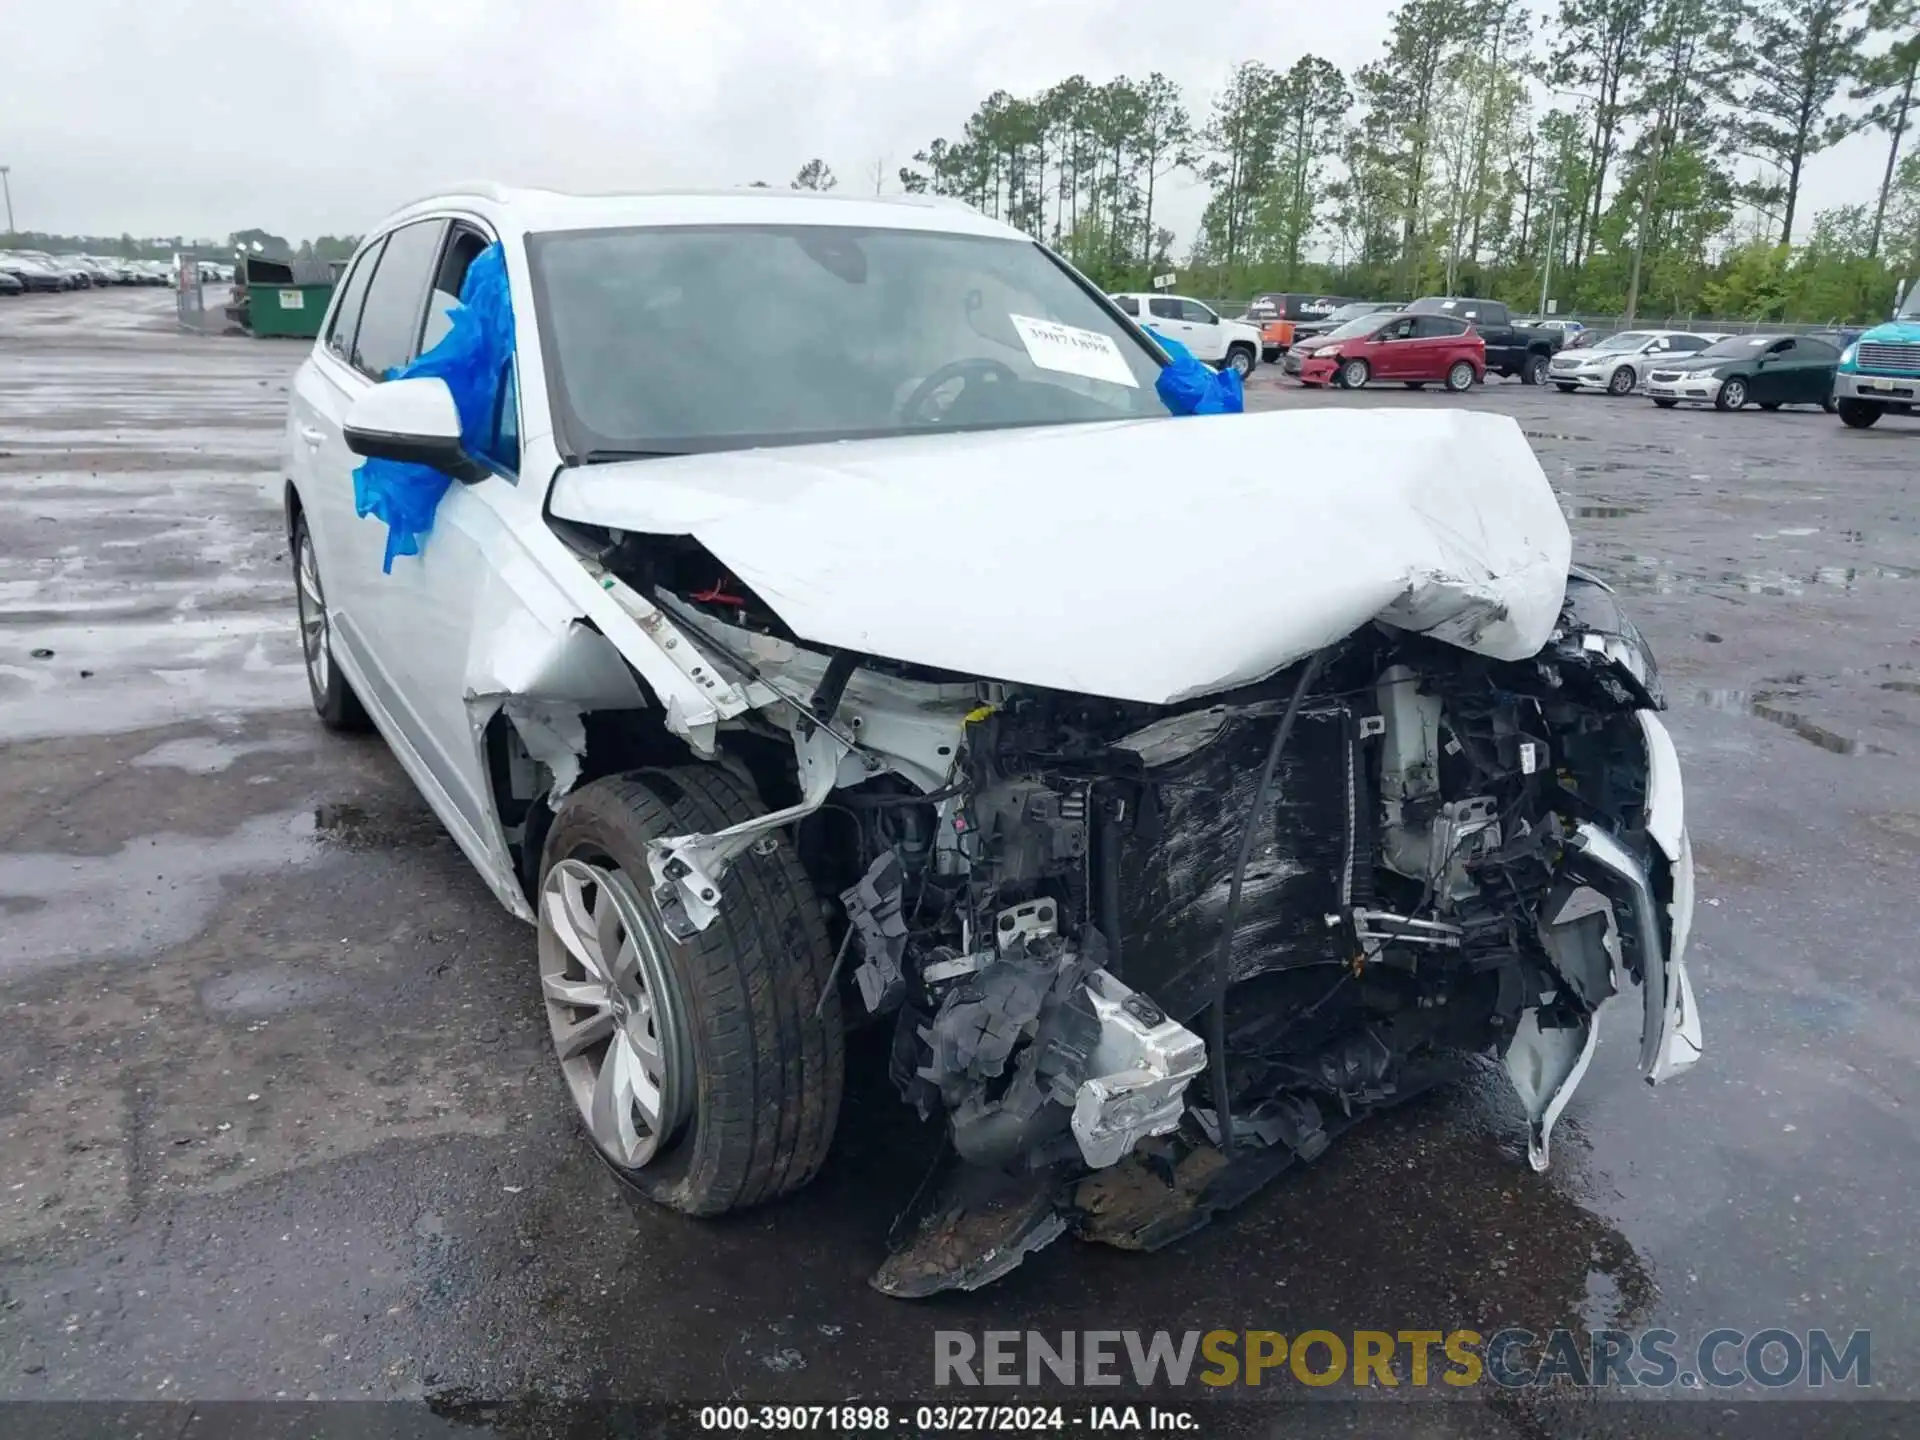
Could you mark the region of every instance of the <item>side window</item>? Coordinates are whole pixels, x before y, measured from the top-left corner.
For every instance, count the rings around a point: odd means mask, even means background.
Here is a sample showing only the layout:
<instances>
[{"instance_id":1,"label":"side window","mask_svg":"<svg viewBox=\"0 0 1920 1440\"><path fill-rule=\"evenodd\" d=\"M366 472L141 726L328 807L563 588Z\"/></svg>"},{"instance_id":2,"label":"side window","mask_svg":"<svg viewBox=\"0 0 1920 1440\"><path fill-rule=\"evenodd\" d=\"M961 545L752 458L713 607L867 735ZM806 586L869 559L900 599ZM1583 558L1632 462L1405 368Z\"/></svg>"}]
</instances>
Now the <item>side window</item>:
<instances>
[{"instance_id":1,"label":"side window","mask_svg":"<svg viewBox=\"0 0 1920 1440\"><path fill-rule=\"evenodd\" d=\"M1797 344L1797 358L1819 363L1837 363L1840 351L1823 341L1803 338Z\"/></svg>"},{"instance_id":2,"label":"side window","mask_svg":"<svg viewBox=\"0 0 1920 1440\"><path fill-rule=\"evenodd\" d=\"M329 351L342 361L349 361L368 285L383 248L383 242L377 242L362 254L339 288L325 343Z\"/></svg>"},{"instance_id":3,"label":"side window","mask_svg":"<svg viewBox=\"0 0 1920 1440\"><path fill-rule=\"evenodd\" d=\"M1385 327L1376 337L1381 340L1394 341L1414 338L1418 321L1417 317L1407 317Z\"/></svg>"},{"instance_id":4,"label":"side window","mask_svg":"<svg viewBox=\"0 0 1920 1440\"><path fill-rule=\"evenodd\" d=\"M1504 304L1496 302L1481 302L1477 304L1478 315L1468 314L1483 326L1503 327L1510 325L1510 316L1507 308Z\"/></svg>"},{"instance_id":5,"label":"side window","mask_svg":"<svg viewBox=\"0 0 1920 1440\"><path fill-rule=\"evenodd\" d=\"M1149 299L1149 310L1152 318L1179 320L1183 318L1181 301L1163 297L1154 297Z\"/></svg>"},{"instance_id":6,"label":"side window","mask_svg":"<svg viewBox=\"0 0 1920 1440\"><path fill-rule=\"evenodd\" d=\"M510 474L517 475L520 457L517 370L515 362L510 356L507 362L497 402L488 457Z\"/></svg>"},{"instance_id":7,"label":"side window","mask_svg":"<svg viewBox=\"0 0 1920 1440\"><path fill-rule=\"evenodd\" d=\"M1218 317L1207 307L1191 300L1182 300L1180 304L1182 312L1181 318L1191 323L1210 324L1217 324Z\"/></svg>"},{"instance_id":8,"label":"side window","mask_svg":"<svg viewBox=\"0 0 1920 1440\"><path fill-rule=\"evenodd\" d=\"M1766 353L1770 356L1784 358L1791 356L1794 349L1795 342L1790 338L1777 341L1768 346Z\"/></svg>"},{"instance_id":9,"label":"side window","mask_svg":"<svg viewBox=\"0 0 1920 1440\"><path fill-rule=\"evenodd\" d=\"M376 380L384 380L390 371L414 359L431 272L438 258L445 221L428 220L401 227L389 237L368 289L352 354L353 366Z\"/></svg>"},{"instance_id":10,"label":"side window","mask_svg":"<svg viewBox=\"0 0 1920 1440\"><path fill-rule=\"evenodd\" d=\"M480 233L464 225L455 223L442 256L428 301L426 320L420 343L419 354L433 349L451 329L451 312L457 304L467 271L489 243Z\"/></svg>"},{"instance_id":11,"label":"side window","mask_svg":"<svg viewBox=\"0 0 1920 1440\"><path fill-rule=\"evenodd\" d=\"M1119 296L1114 298L1114 302L1123 313L1136 318L1140 315L1138 300L1131 296Z\"/></svg>"},{"instance_id":12,"label":"side window","mask_svg":"<svg viewBox=\"0 0 1920 1440\"><path fill-rule=\"evenodd\" d=\"M1670 338L1670 348L1677 353L1696 353L1705 348L1708 343L1704 337L1693 335L1679 335Z\"/></svg>"},{"instance_id":13,"label":"side window","mask_svg":"<svg viewBox=\"0 0 1920 1440\"><path fill-rule=\"evenodd\" d=\"M1445 316L1420 316L1415 319L1414 338L1432 338L1455 337L1465 333L1468 327L1464 323Z\"/></svg>"}]
</instances>

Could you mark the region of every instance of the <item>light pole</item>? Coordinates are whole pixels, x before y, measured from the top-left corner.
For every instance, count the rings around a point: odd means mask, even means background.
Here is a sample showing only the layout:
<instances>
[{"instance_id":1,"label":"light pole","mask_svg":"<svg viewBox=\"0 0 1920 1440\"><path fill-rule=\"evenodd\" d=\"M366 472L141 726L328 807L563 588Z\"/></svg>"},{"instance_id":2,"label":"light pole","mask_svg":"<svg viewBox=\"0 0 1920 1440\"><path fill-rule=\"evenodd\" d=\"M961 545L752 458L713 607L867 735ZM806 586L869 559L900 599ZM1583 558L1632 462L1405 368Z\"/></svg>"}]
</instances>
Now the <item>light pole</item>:
<instances>
[{"instance_id":1,"label":"light pole","mask_svg":"<svg viewBox=\"0 0 1920 1440\"><path fill-rule=\"evenodd\" d=\"M8 177L10 173L10 166L0 165L0 191L4 191L7 216L7 230L9 234L14 234L15 230Z\"/></svg>"},{"instance_id":2,"label":"light pole","mask_svg":"<svg viewBox=\"0 0 1920 1440\"><path fill-rule=\"evenodd\" d=\"M1538 315L1542 318L1546 316L1551 269L1558 214L1557 205L1550 210L1549 230L1543 260L1543 271Z\"/></svg>"}]
</instances>

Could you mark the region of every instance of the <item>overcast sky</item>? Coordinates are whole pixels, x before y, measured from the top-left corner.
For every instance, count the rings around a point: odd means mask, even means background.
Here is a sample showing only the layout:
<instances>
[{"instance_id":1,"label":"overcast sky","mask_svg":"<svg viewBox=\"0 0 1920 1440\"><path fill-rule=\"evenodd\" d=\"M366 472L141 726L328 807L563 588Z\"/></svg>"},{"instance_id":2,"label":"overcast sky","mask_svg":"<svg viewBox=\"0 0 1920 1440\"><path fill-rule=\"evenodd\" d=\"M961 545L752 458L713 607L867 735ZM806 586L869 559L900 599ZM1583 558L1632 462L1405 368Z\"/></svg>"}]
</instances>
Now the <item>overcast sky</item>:
<instances>
[{"instance_id":1,"label":"overcast sky","mask_svg":"<svg viewBox=\"0 0 1920 1440\"><path fill-rule=\"evenodd\" d=\"M934 135L955 136L976 103L996 87L1028 95L1075 71L1095 81L1159 69L1181 84L1198 119L1233 62L1255 57L1281 69L1311 51L1349 71L1378 54L1392 0L1213 0L1183 12L1132 0L823 0L788 6L725 0L276 0L61 0L0 43L0 163L9 165L18 227L66 233L219 235L254 224L292 238L363 231L390 208L453 181L481 178L591 190L786 182L810 155L826 157L846 188L872 189L872 164L884 156L888 189L899 166ZM1801 211L1872 198L1884 159L1884 140L1861 135L1812 162ZM1205 198L1197 181L1176 175L1163 214L1185 247Z\"/></svg>"}]
</instances>

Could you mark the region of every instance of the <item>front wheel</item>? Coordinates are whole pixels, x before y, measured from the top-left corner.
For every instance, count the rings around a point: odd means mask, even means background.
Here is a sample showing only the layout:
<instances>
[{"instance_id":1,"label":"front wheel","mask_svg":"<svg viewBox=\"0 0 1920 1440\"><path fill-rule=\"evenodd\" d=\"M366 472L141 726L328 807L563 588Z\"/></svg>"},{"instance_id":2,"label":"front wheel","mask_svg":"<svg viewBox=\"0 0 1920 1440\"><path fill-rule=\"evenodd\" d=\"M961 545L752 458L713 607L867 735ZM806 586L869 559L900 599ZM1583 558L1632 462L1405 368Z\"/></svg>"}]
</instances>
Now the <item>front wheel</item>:
<instances>
[{"instance_id":1,"label":"front wheel","mask_svg":"<svg viewBox=\"0 0 1920 1440\"><path fill-rule=\"evenodd\" d=\"M1344 362L1339 372L1339 381L1344 388L1355 389L1363 388L1370 380L1370 367L1366 359L1354 358Z\"/></svg>"},{"instance_id":2,"label":"front wheel","mask_svg":"<svg viewBox=\"0 0 1920 1440\"><path fill-rule=\"evenodd\" d=\"M1469 391L1475 382L1475 369L1469 361L1461 360L1453 363L1448 370L1445 379L1446 388L1451 392L1462 393Z\"/></svg>"},{"instance_id":3,"label":"front wheel","mask_svg":"<svg viewBox=\"0 0 1920 1440\"><path fill-rule=\"evenodd\" d=\"M1848 428L1866 429L1876 424L1883 412L1880 407L1854 399L1838 399L1836 407L1840 419Z\"/></svg>"},{"instance_id":4,"label":"front wheel","mask_svg":"<svg viewBox=\"0 0 1920 1440\"><path fill-rule=\"evenodd\" d=\"M1622 365L1615 370L1609 379L1607 390L1609 394L1617 397L1629 395L1634 388L1637 381L1636 373L1631 366Z\"/></svg>"},{"instance_id":5,"label":"front wheel","mask_svg":"<svg viewBox=\"0 0 1920 1440\"><path fill-rule=\"evenodd\" d=\"M1537 386L1545 383L1549 368L1548 356L1533 353L1526 360L1520 377L1524 385Z\"/></svg>"},{"instance_id":6,"label":"front wheel","mask_svg":"<svg viewBox=\"0 0 1920 1440\"><path fill-rule=\"evenodd\" d=\"M1227 366L1235 371L1244 381L1251 373L1254 367L1254 351L1245 347L1236 347L1228 353Z\"/></svg>"},{"instance_id":7,"label":"front wheel","mask_svg":"<svg viewBox=\"0 0 1920 1440\"><path fill-rule=\"evenodd\" d=\"M543 845L537 943L541 990L562 1075L590 1140L623 1180L660 1205L693 1215L713 1215L767 1201L805 1185L825 1160L836 1123L845 1078L839 992L830 985L833 958L817 899L789 839L773 831L737 859L727 874L717 919L684 942L668 933L649 895L648 842L670 836L717 831L751 818L765 809L747 785L719 765L693 765L607 777L576 790L560 806Z\"/></svg>"},{"instance_id":8,"label":"front wheel","mask_svg":"<svg viewBox=\"0 0 1920 1440\"><path fill-rule=\"evenodd\" d=\"M1724 381L1715 398L1716 408L1723 411L1738 411L1744 407L1748 399L1748 390L1745 382L1737 377Z\"/></svg>"}]
</instances>

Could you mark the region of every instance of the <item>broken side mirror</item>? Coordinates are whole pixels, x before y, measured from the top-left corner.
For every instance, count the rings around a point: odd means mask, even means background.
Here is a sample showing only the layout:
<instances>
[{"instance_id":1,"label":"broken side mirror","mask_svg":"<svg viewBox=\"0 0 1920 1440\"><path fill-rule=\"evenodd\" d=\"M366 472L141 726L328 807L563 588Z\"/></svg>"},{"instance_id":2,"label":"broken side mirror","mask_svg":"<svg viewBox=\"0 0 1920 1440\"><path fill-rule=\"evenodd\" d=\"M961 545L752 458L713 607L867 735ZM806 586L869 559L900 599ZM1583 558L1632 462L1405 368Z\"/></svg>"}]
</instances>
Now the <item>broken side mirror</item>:
<instances>
[{"instance_id":1,"label":"broken side mirror","mask_svg":"<svg viewBox=\"0 0 1920 1440\"><path fill-rule=\"evenodd\" d=\"M445 381L437 377L394 378L364 393L350 405L342 430L349 450L361 456L429 466L465 483L474 483L489 474L487 467L468 454L461 443L460 420L452 392Z\"/></svg>"}]
</instances>

